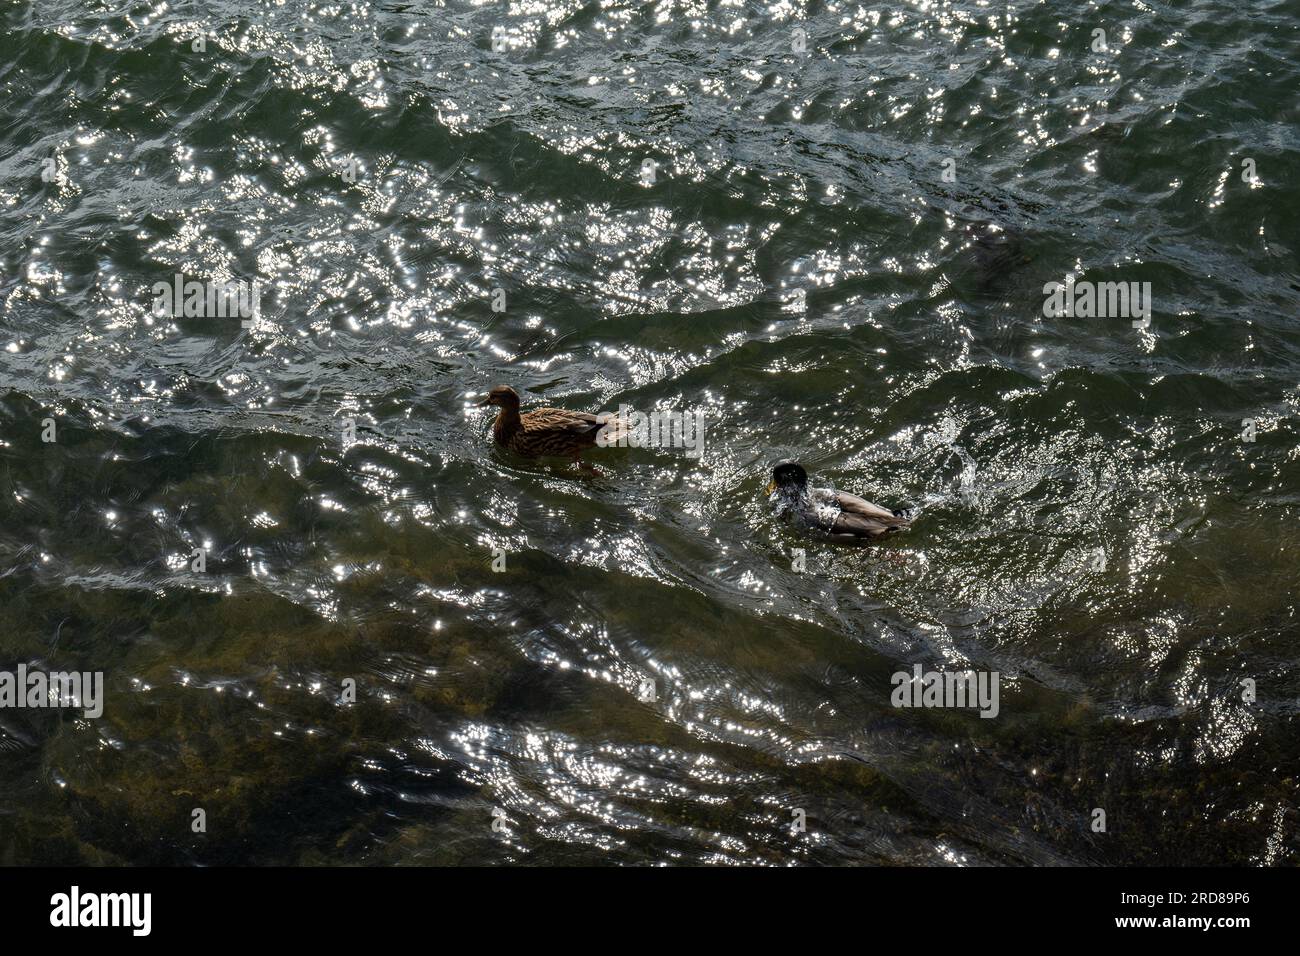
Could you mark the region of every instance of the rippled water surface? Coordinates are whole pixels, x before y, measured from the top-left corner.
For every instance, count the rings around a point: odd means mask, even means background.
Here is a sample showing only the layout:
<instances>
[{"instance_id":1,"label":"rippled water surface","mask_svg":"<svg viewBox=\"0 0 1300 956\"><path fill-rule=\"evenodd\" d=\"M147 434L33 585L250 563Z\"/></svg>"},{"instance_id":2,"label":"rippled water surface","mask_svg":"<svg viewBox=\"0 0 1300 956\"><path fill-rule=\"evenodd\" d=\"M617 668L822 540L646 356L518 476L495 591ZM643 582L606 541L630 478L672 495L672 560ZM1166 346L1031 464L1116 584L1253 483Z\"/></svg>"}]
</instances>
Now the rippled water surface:
<instances>
[{"instance_id":1,"label":"rippled water surface","mask_svg":"<svg viewBox=\"0 0 1300 956\"><path fill-rule=\"evenodd\" d=\"M104 671L105 713L0 709L0 863L1294 864L1297 860L1300 526L1300 5L1293 2L599 2L5 2L0 8L0 666ZM504 382L535 406L706 410L706 448L594 451L598 474L496 451L479 395ZM799 458L817 481L921 513L912 529L872 548L836 546L774 520L762 490L779 459ZM890 675L915 665L1000 672L1000 714L892 708ZM259 281L261 320L155 317L150 287L173 276ZM1153 319L1044 317L1044 283L1069 279L1151 282Z\"/></svg>"}]
</instances>

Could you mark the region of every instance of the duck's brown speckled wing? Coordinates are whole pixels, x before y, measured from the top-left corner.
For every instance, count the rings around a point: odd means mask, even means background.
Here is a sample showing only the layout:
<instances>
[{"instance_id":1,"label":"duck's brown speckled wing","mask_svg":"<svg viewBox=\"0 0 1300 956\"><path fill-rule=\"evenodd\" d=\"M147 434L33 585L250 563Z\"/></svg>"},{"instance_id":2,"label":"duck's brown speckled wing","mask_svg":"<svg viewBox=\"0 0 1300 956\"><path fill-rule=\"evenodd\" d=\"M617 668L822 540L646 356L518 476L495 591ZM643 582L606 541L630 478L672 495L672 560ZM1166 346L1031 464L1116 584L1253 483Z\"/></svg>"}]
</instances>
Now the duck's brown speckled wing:
<instances>
[{"instance_id":1,"label":"duck's brown speckled wing","mask_svg":"<svg viewBox=\"0 0 1300 956\"><path fill-rule=\"evenodd\" d=\"M911 525L910 519L897 515L890 511L854 495L844 492L836 492L835 500L841 510L835 520L831 529L832 533L871 537L875 537L899 531Z\"/></svg>"},{"instance_id":2,"label":"duck's brown speckled wing","mask_svg":"<svg viewBox=\"0 0 1300 956\"><path fill-rule=\"evenodd\" d=\"M520 418L521 427L510 436L510 446L514 451L529 457L553 456L558 457L571 457L586 449L596 446L596 437L603 423L593 414L552 408L543 408L524 413Z\"/></svg>"}]
</instances>

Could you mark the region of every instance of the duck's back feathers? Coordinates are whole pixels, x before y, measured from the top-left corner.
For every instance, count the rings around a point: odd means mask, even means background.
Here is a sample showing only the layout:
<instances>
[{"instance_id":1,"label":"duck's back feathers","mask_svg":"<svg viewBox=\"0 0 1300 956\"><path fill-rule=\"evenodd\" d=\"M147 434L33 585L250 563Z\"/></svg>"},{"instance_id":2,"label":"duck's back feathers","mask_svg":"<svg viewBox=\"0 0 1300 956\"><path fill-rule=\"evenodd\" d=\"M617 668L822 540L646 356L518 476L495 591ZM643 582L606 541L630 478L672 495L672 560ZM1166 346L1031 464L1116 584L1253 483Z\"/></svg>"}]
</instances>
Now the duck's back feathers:
<instances>
[{"instance_id":1,"label":"duck's back feathers","mask_svg":"<svg viewBox=\"0 0 1300 956\"><path fill-rule=\"evenodd\" d=\"M891 515L887 520L868 517L848 512L842 512L833 522L830 532L836 535L846 535L859 538L866 537L874 538L900 531L908 527L911 522L907 519Z\"/></svg>"},{"instance_id":2,"label":"duck's back feathers","mask_svg":"<svg viewBox=\"0 0 1300 956\"><path fill-rule=\"evenodd\" d=\"M598 433L607 426L605 440L607 445L618 438L623 423L611 421L609 416L598 416L590 413L554 408L542 408L525 412L514 417L503 413L494 424L494 435L499 443L526 457L575 457L583 451L596 446Z\"/></svg>"},{"instance_id":3,"label":"duck's back feathers","mask_svg":"<svg viewBox=\"0 0 1300 956\"><path fill-rule=\"evenodd\" d=\"M815 505L811 512L814 524L829 534L857 538L874 538L900 531L908 527L912 521L907 516L892 512L855 495L829 489L814 489L810 496Z\"/></svg>"},{"instance_id":4,"label":"duck's back feathers","mask_svg":"<svg viewBox=\"0 0 1300 956\"><path fill-rule=\"evenodd\" d=\"M554 431L582 437L590 436L594 445L595 435L601 424L596 415L588 413L554 408L541 408L521 414L521 420L524 431L540 433Z\"/></svg>"},{"instance_id":5,"label":"duck's back feathers","mask_svg":"<svg viewBox=\"0 0 1300 956\"><path fill-rule=\"evenodd\" d=\"M885 522L897 522L901 517L895 513L855 495L838 490L835 494L835 499L842 512L865 517Z\"/></svg>"}]
</instances>

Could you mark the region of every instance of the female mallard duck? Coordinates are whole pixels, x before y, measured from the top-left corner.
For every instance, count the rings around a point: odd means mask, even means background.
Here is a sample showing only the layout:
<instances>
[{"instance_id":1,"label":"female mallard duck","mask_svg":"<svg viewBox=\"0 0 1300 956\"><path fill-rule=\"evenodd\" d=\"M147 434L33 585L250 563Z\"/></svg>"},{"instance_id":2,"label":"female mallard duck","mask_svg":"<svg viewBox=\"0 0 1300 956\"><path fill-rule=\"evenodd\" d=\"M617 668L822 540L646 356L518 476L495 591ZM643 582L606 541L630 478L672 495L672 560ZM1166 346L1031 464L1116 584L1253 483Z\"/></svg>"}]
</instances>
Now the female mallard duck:
<instances>
[{"instance_id":1,"label":"female mallard duck","mask_svg":"<svg viewBox=\"0 0 1300 956\"><path fill-rule=\"evenodd\" d=\"M767 491L779 514L793 514L809 526L841 539L871 539L902 530L910 525L911 519L905 512L888 510L849 493L819 488L808 489L806 470L796 462L779 464L774 470Z\"/></svg>"},{"instance_id":2,"label":"female mallard duck","mask_svg":"<svg viewBox=\"0 0 1300 956\"><path fill-rule=\"evenodd\" d=\"M607 415L597 415L554 408L542 408L520 413L520 397L511 387L502 385L492 388L479 406L496 406L501 409L493 425L493 437L502 446L524 457L567 457L577 461L585 450L596 447L598 436L607 425L612 426L605 434L606 443L613 443L619 436L611 433L619 425Z\"/></svg>"}]
</instances>

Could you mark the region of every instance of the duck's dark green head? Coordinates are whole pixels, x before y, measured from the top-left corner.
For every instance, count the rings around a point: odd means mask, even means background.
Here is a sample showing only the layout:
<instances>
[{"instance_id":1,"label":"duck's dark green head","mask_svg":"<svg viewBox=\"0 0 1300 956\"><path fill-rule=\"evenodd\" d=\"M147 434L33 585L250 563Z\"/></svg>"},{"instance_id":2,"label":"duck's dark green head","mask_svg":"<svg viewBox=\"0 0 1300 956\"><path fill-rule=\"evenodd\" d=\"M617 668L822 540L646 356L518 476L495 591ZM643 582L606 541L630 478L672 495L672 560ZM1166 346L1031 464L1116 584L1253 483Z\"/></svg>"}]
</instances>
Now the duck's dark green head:
<instances>
[{"instance_id":1,"label":"duck's dark green head","mask_svg":"<svg viewBox=\"0 0 1300 956\"><path fill-rule=\"evenodd\" d=\"M807 473L802 466L794 462L784 462L775 467L772 474L772 480L767 487L767 493L769 494L779 490L783 492L801 494L807 485Z\"/></svg>"}]
</instances>

